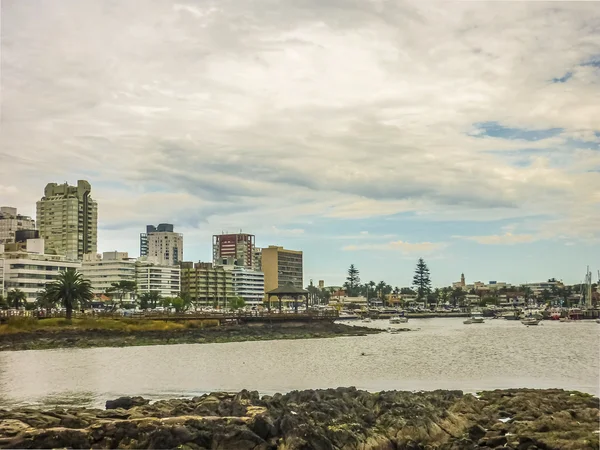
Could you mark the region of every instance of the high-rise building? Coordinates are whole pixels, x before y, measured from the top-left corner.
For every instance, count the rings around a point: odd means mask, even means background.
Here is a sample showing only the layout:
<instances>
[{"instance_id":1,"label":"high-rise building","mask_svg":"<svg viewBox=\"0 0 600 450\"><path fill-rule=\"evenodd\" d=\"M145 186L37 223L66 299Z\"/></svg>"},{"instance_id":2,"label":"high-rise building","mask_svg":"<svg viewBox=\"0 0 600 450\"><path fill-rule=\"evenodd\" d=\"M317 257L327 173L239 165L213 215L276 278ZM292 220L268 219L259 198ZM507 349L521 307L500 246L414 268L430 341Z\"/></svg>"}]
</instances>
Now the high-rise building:
<instances>
[{"instance_id":1,"label":"high-rise building","mask_svg":"<svg viewBox=\"0 0 600 450\"><path fill-rule=\"evenodd\" d=\"M244 267L250 269L254 269L255 245L255 235L242 233L236 234L222 234L213 236L213 264L218 265L232 265Z\"/></svg>"},{"instance_id":2,"label":"high-rise building","mask_svg":"<svg viewBox=\"0 0 600 450\"><path fill-rule=\"evenodd\" d=\"M233 286L233 276L231 270L227 270L222 266L216 266L211 263L203 263L183 262L181 265L181 286L182 292L189 295L193 303L197 305L210 306L226 307L231 299L234 295Z\"/></svg>"},{"instance_id":3,"label":"high-rise building","mask_svg":"<svg viewBox=\"0 0 600 450\"><path fill-rule=\"evenodd\" d=\"M265 276L265 292L291 284L298 288L303 288L303 255L302 251L289 250L278 246L270 246L262 249L262 271Z\"/></svg>"},{"instance_id":4,"label":"high-rise building","mask_svg":"<svg viewBox=\"0 0 600 450\"><path fill-rule=\"evenodd\" d=\"M243 299L247 305L252 306L262 305L265 293L264 286L264 274L263 272L236 266L224 266L225 270L230 270L233 276L232 282L233 292L234 295Z\"/></svg>"},{"instance_id":5,"label":"high-rise building","mask_svg":"<svg viewBox=\"0 0 600 450\"><path fill-rule=\"evenodd\" d=\"M137 294L154 291L158 292L161 297L176 297L180 295L181 289L181 272L179 266L154 264L150 261L140 257L135 265L135 280L137 284Z\"/></svg>"},{"instance_id":6,"label":"high-rise building","mask_svg":"<svg viewBox=\"0 0 600 450\"><path fill-rule=\"evenodd\" d=\"M147 225L147 232L140 234L140 257L147 257L149 261L162 265L176 265L183 260L183 235L180 233L175 233L173 225L164 223L156 227L152 225Z\"/></svg>"},{"instance_id":7,"label":"high-rise building","mask_svg":"<svg viewBox=\"0 0 600 450\"><path fill-rule=\"evenodd\" d=\"M0 244L7 244L15 242L15 233L19 230L31 230L35 229L35 221L29 217L18 214L16 208L3 206L4 207L0 207Z\"/></svg>"},{"instance_id":8,"label":"high-rise building","mask_svg":"<svg viewBox=\"0 0 600 450\"><path fill-rule=\"evenodd\" d=\"M262 271L262 248L256 247L255 246L254 253L253 262L253 266L254 270Z\"/></svg>"},{"instance_id":9,"label":"high-rise building","mask_svg":"<svg viewBox=\"0 0 600 450\"><path fill-rule=\"evenodd\" d=\"M85 279L89 280L94 294L104 294L113 284L122 281L136 281L136 260L133 258L129 258L127 252L118 252L105 252L101 255L92 253L84 255L82 265L80 270ZM135 299L135 293L125 295L123 300L130 301Z\"/></svg>"},{"instance_id":10,"label":"high-rise building","mask_svg":"<svg viewBox=\"0 0 600 450\"><path fill-rule=\"evenodd\" d=\"M91 185L86 180L78 180L77 186L70 186L66 183L61 185L54 183L47 184L42 198L37 203L37 223L41 238L45 239L46 253L51 254L64 255L67 259L76 260L82 260L85 253L97 253L97 203L90 197Z\"/></svg>"},{"instance_id":11,"label":"high-rise building","mask_svg":"<svg viewBox=\"0 0 600 450\"><path fill-rule=\"evenodd\" d=\"M47 284L56 280L61 272L67 269L72 268L79 270L82 262L67 260L64 256L44 254L44 239L32 238L19 243L11 244L0 244L0 295L6 296L11 290L18 289L25 293L28 302L35 302L38 293L44 289ZM17 244L25 244L24 247Z\"/></svg>"}]
</instances>

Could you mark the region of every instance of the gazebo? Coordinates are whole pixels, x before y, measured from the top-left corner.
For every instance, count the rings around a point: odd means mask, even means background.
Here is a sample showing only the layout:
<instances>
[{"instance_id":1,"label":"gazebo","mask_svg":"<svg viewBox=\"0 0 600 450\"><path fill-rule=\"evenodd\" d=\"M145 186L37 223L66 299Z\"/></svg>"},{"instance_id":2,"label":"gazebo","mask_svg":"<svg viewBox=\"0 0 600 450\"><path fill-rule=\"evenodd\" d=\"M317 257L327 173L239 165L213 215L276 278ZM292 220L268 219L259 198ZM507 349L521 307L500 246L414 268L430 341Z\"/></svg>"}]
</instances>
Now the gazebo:
<instances>
[{"instance_id":1,"label":"gazebo","mask_svg":"<svg viewBox=\"0 0 600 450\"><path fill-rule=\"evenodd\" d=\"M305 297L308 301L308 296L309 292L301 288L298 288L288 283L287 285L274 289L266 293L267 295L267 306L270 313L271 309L271 298L274 296L278 297L279 311L282 312L282 297L286 296L293 298L294 302L294 307L296 314L298 311L298 299L301 297Z\"/></svg>"}]
</instances>

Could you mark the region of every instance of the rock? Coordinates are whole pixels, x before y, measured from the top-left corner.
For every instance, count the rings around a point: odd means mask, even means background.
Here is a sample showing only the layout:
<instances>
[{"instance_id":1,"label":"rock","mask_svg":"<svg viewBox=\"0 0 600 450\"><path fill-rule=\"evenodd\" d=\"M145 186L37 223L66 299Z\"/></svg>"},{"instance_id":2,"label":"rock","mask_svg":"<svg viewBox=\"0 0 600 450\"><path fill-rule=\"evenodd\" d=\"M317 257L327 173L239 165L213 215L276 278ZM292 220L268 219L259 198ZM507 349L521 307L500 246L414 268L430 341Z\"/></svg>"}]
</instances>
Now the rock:
<instances>
[{"instance_id":1,"label":"rock","mask_svg":"<svg viewBox=\"0 0 600 450\"><path fill-rule=\"evenodd\" d=\"M13 419L5 419L0 421L0 436L11 437L16 435L28 429L29 425L19 420Z\"/></svg>"},{"instance_id":2,"label":"rock","mask_svg":"<svg viewBox=\"0 0 600 450\"><path fill-rule=\"evenodd\" d=\"M500 446L504 446L507 442L507 438L504 436L496 436L498 437L493 437L487 438L486 443L487 446L492 448Z\"/></svg>"},{"instance_id":3,"label":"rock","mask_svg":"<svg viewBox=\"0 0 600 450\"><path fill-rule=\"evenodd\" d=\"M125 409L129 409L135 406L140 406L149 404L149 400L147 400L141 397L137 396L138 397L120 397L114 400L107 400L105 407L107 410L112 409L119 409L117 408Z\"/></svg>"},{"instance_id":4,"label":"rock","mask_svg":"<svg viewBox=\"0 0 600 450\"><path fill-rule=\"evenodd\" d=\"M486 430L480 425L476 424L469 428L467 432L470 439L474 441L477 441L485 436L486 432Z\"/></svg>"},{"instance_id":5,"label":"rock","mask_svg":"<svg viewBox=\"0 0 600 450\"><path fill-rule=\"evenodd\" d=\"M261 414L254 417L249 427L253 432L264 440L267 440L277 435L277 429L271 417L266 415Z\"/></svg>"}]
</instances>

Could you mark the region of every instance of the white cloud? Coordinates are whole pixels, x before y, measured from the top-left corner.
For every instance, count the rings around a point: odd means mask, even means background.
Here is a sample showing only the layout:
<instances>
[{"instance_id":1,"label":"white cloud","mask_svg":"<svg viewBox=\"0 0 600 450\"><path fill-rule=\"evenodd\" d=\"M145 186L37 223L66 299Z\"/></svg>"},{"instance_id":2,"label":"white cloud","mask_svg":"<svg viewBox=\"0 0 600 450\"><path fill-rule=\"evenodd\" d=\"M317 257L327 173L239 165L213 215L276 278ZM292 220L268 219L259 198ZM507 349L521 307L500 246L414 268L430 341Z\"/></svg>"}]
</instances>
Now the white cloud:
<instances>
[{"instance_id":1,"label":"white cloud","mask_svg":"<svg viewBox=\"0 0 600 450\"><path fill-rule=\"evenodd\" d=\"M529 234L512 234L511 232L507 232L500 235L469 236L453 236L455 237L474 241L481 244L488 245L511 245L525 243L529 243L539 239L534 236Z\"/></svg>"},{"instance_id":2,"label":"white cloud","mask_svg":"<svg viewBox=\"0 0 600 450\"><path fill-rule=\"evenodd\" d=\"M271 226L271 234L281 236L294 236L303 235L305 231L304 229L295 228L293 229L281 229L275 226Z\"/></svg>"},{"instance_id":3,"label":"white cloud","mask_svg":"<svg viewBox=\"0 0 600 450\"><path fill-rule=\"evenodd\" d=\"M365 250L372 251L374 250L379 251L398 251L404 254L427 254L445 247L445 243L420 242L422 243L410 243L399 240L397 241L393 241L382 244L368 244L348 245L341 248L345 251L361 251Z\"/></svg>"}]
</instances>

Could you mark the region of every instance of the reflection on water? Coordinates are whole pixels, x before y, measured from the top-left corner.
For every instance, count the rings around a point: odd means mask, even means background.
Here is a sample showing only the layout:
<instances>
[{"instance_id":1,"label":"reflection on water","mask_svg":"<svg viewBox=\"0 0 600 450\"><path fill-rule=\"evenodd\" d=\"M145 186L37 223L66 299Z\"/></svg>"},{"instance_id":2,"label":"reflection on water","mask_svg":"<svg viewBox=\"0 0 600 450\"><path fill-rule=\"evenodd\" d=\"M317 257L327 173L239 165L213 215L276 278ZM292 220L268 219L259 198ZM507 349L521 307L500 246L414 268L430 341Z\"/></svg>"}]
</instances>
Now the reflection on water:
<instances>
[{"instance_id":1,"label":"reflection on water","mask_svg":"<svg viewBox=\"0 0 600 450\"><path fill-rule=\"evenodd\" d=\"M527 327L516 321L490 320L480 325L463 325L462 319L411 319L409 323L397 326L419 330L413 332L327 339L291 340L213 344L7 352L0 353L0 407L22 404L45 405L76 404L102 406L106 399L124 395L141 395L152 399L194 395L217 390L237 391L244 388L270 393L301 389L352 386L373 391L386 389L423 390L439 389L459 389L467 391L513 387L557 387L599 394L599 348L600 326L594 322L576 323L544 322L538 327ZM368 326L388 328L388 321L374 321Z\"/></svg>"}]
</instances>

